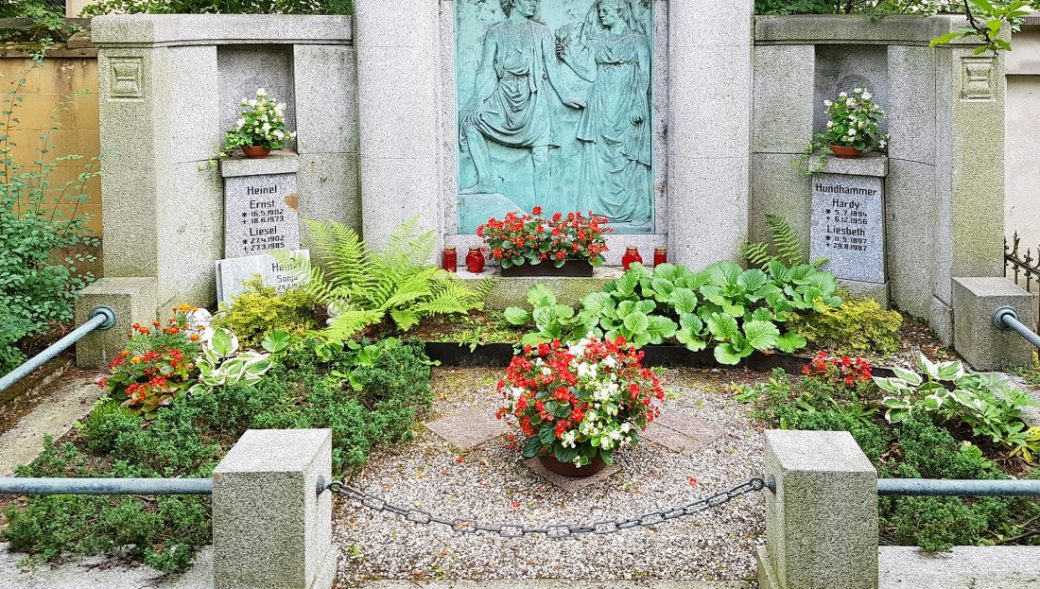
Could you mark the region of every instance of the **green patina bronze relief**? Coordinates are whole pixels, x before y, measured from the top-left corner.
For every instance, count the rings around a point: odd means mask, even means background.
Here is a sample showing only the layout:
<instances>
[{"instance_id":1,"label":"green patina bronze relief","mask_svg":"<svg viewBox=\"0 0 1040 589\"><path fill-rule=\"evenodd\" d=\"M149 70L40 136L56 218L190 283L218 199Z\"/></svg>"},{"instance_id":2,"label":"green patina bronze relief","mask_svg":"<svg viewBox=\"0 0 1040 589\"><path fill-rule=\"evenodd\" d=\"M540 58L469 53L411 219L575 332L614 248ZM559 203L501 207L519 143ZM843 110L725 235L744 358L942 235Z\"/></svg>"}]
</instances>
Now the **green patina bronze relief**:
<instances>
[{"instance_id":1,"label":"green patina bronze relief","mask_svg":"<svg viewBox=\"0 0 1040 589\"><path fill-rule=\"evenodd\" d=\"M650 0L456 0L456 75L459 133L458 176L459 233L473 233L487 218L540 205L548 212L582 210L606 216L618 233L648 233L653 231L652 107L651 102L653 15Z\"/></svg>"}]
</instances>

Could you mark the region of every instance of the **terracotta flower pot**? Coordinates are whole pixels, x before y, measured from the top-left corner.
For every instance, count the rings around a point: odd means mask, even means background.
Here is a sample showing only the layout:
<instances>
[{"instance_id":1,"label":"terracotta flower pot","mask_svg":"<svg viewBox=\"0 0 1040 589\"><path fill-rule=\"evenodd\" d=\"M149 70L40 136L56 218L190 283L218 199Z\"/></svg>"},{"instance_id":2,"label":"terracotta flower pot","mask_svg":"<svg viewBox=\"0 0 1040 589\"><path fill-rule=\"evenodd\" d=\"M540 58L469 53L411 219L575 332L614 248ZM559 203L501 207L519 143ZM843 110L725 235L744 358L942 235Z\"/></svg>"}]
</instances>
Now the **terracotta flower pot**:
<instances>
[{"instance_id":1,"label":"terracotta flower pot","mask_svg":"<svg viewBox=\"0 0 1040 589\"><path fill-rule=\"evenodd\" d=\"M572 463L565 463L560 461L551 455L538 457L539 462L549 471L563 476L574 478L585 478L596 474L602 471L607 465L599 455L588 464L579 468Z\"/></svg>"},{"instance_id":2,"label":"terracotta flower pot","mask_svg":"<svg viewBox=\"0 0 1040 589\"><path fill-rule=\"evenodd\" d=\"M263 159L267 157L271 151L271 148L266 146L242 146L241 148L243 153L247 159Z\"/></svg>"},{"instance_id":3,"label":"terracotta flower pot","mask_svg":"<svg viewBox=\"0 0 1040 589\"><path fill-rule=\"evenodd\" d=\"M860 157L862 152L858 149L853 147L836 145L830 145L830 148L836 157L846 159L854 159Z\"/></svg>"}]
</instances>

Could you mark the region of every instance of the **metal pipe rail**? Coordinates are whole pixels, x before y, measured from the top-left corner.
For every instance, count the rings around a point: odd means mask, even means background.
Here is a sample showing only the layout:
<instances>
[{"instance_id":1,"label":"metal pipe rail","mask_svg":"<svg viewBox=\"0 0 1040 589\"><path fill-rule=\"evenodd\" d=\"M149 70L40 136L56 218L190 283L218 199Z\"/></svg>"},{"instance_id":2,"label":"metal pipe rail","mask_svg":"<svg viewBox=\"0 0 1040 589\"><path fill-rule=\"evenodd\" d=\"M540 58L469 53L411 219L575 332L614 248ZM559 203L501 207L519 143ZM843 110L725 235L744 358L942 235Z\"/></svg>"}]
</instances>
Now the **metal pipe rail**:
<instances>
[{"instance_id":1,"label":"metal pipe rail","mask_svg":"<svg viewBox=\"0 0 1040 589\"><path fill-rule=\"evenodd\" d=\"M99 306L91 311L88 321L19 366L9 373L0 378L0 393L34 371L48 361L54 358L93 331L110 329L116 322L115 312L107 306Z\"/></svg>"},{"instance_id":2,"label":"metal pipe rail","mask_svg":"<svg viewBox=\"0 0 1040 589\"><path fill-rule=\"evenodd\" d=\"M213 481L210 477L205 479L159 478L0 478L0 495L8 494L17 495L206 495L213 493Z\"/></svg>"},{"instance_id":3,"label":"metal pipe rail","mask_svg":"<svg viewBox=\"0 0 1040 589\"><path fill-rule=\"evenodd\" d=\"M1028 341L1035 347L1040 348L1040 336L1020 321L1017 311L1013 308L1009 307L1001 307L994 312L992 320L994 325L1000 329L1013 331Z\"/></svg>"},{"instance_id":4,"label":"metal pipe rail","mask_svg":"<svg viewBox=\"0 0 1040 589\"><path fill-rule=\"evenodd\" d=\"M1007 496L1040 497L1040 480L955 480L933 479L877 479L878 496Z\"/></svg>"}]
</instances>

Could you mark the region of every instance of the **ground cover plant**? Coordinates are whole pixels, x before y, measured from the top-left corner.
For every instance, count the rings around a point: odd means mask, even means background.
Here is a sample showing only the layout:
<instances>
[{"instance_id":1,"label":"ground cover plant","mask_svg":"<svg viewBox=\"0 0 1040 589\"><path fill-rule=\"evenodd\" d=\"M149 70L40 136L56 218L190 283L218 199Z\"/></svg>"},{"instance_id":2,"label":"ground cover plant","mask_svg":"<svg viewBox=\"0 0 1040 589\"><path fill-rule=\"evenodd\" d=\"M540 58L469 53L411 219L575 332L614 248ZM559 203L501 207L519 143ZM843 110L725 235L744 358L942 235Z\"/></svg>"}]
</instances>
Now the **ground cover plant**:
<instances>
[{"instance_id":1,"label":"ground cover plant","mask_svg":"<svg viewBox=\"0 0 1040 589\"><path fill-rule=\"evenodd\" d=\"M139 326L127 349L114 360L109 376L98 383L108 393L66 439L47 443L40 457L18 470L18 476L141 477L208 477L225 453L247 429L290 428L328 428L332 430L334 471L338 473L364 466L373 447L409 440L416 417L432 403L430 362L419 344L391 338L374 343L354 341L339 343L274 330L263 339L263 351L241 349L233 332L193 323L194 312L182 310L165 325ZM0 537L36 561L59 559L64 554L124 554L169 573L187 568L198 548L210 542L209 497L167 497L47 496L27 499L6 509L7 526Z\"/></svg>"},{"instance_id":2,"label":"ground cover plant","mask_svg":"<svg viewBox=\"0 0 1040 589\"><path fill-rule=\"evenodd\" d=\"M0 257L0 373L7 373L25 360L24 350L34 337L48 338L73 319L73 303L76 293L92 281L94 275L79 271L83 264L95 261L93 256L85 252L99 245L99 240L87 233L85 216L79 212L79 205L87 200L85 184L98 175L95 160L89 161L76 179L59 183L52 178L60 164L83 159L75 155L53 155L52 133L58 129L56 112L52 117L52 128L40 137L35 163L15 160L13 138L29 71L26 76L11 82L0 103L0 249L5 254Z\"/></svg>"},{"instance_id":3,"label":"ground cover plant","mask_svg":"<svg viewBox=\"0 0 1040 589\"><path fill-rule=\"evenodd\" d=\"M957 363L933 364L922 358L923 375L900 369L898 379L873 379L869 363L860 358L819 353L797 379L777 369L766 383L734 386L737 400L751 404L753 416L773 427L788 429L849 431L883 477L965 479L1003 479L1011 477L1040 477L1035 457L1040 440L1010 439L1005 434L1023 432L1021 412L1025 400L1017 396L999 397L1010 392L1006 384L962 373ZM917 545L929 551L941 551L955 545L1040 544L1040 501L1023 498L887 497L879 499L882 540L890 544ZM939 393L942 383L959 382L959 387L971 391L972 399L985 400L981 406L964 397L965 404L951 399L962 394L955 390ZM935 401L933 395L950 401ZM896 398L885 388L897 391Z\"/></svg>"},{"instance_id":4,"label":"ground cover plant","mask_svg":"<svg viewBox=\"0 0 1040 589\"><path fill-rule=\"evenodd\" d=\"M735 365L756 351L793 351L806 347L806 338L783 327L800 313L812 313L841 305L834 277L807 264L788 266L775 259L763 269L755 268L746 270L732 262L718 262L697 273L681 265L662 263L651 270L636 263L620 278L605 285L602 291L591 293L582 298L580 310L558 304L551 290L543 286L533 286L527 297L532 310L516 307L505 310L506 319L514 325L532 329L523 339L524 344L546 343L559 338L567 344L590 334L611 339L621 336L638 348L673 340L695 352L713 346L715 359L721 364Z\"/></svg>"}]
</instances>

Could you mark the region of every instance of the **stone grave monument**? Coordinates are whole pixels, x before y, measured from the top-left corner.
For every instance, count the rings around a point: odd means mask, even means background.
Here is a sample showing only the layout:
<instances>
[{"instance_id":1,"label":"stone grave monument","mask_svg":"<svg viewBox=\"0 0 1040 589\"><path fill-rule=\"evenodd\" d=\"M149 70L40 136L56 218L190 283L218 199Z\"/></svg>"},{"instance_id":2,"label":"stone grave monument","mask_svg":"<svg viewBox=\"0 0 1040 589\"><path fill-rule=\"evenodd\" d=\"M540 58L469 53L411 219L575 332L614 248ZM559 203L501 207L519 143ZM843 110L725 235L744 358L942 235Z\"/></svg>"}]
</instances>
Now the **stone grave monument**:
<instances>
[{"instance_id":1,"label":"stone grave monument","mask_svg":"<svg viewBox=\"0 0 1040 589\"><path fill-rule=\"evenodd\" d=\"M228 159L221 162L221 172L225 185L224 225L225 229L225 259L216 261L217 302L228 302L245 290L245 283L258 274L264 285L274 287L281 292L299 285L299 279L267 252L279 250L288 251L309 260L309 250L300 250L300 221L297 185L298 160L295 154L275 152L265 159Z\"/></svg>"},{"instance_id":2,"label":"stone grave monument","mask_svg":"<svg viewBox=\"0 0 1040 589\"><path fill-rule=\"evenodd\" d=\"M846 160L830 158L819 172L813 174L811 182L810 260L827 259L822 268L830 272L854 294L872 297L884 306L888 306L888 279L886 267L885 208L885 177L887 173L887 158L877 154L867 154L862 159ZM819 159L813 161L813 170L820 168Z\"/></svg>"}]
</instances>

